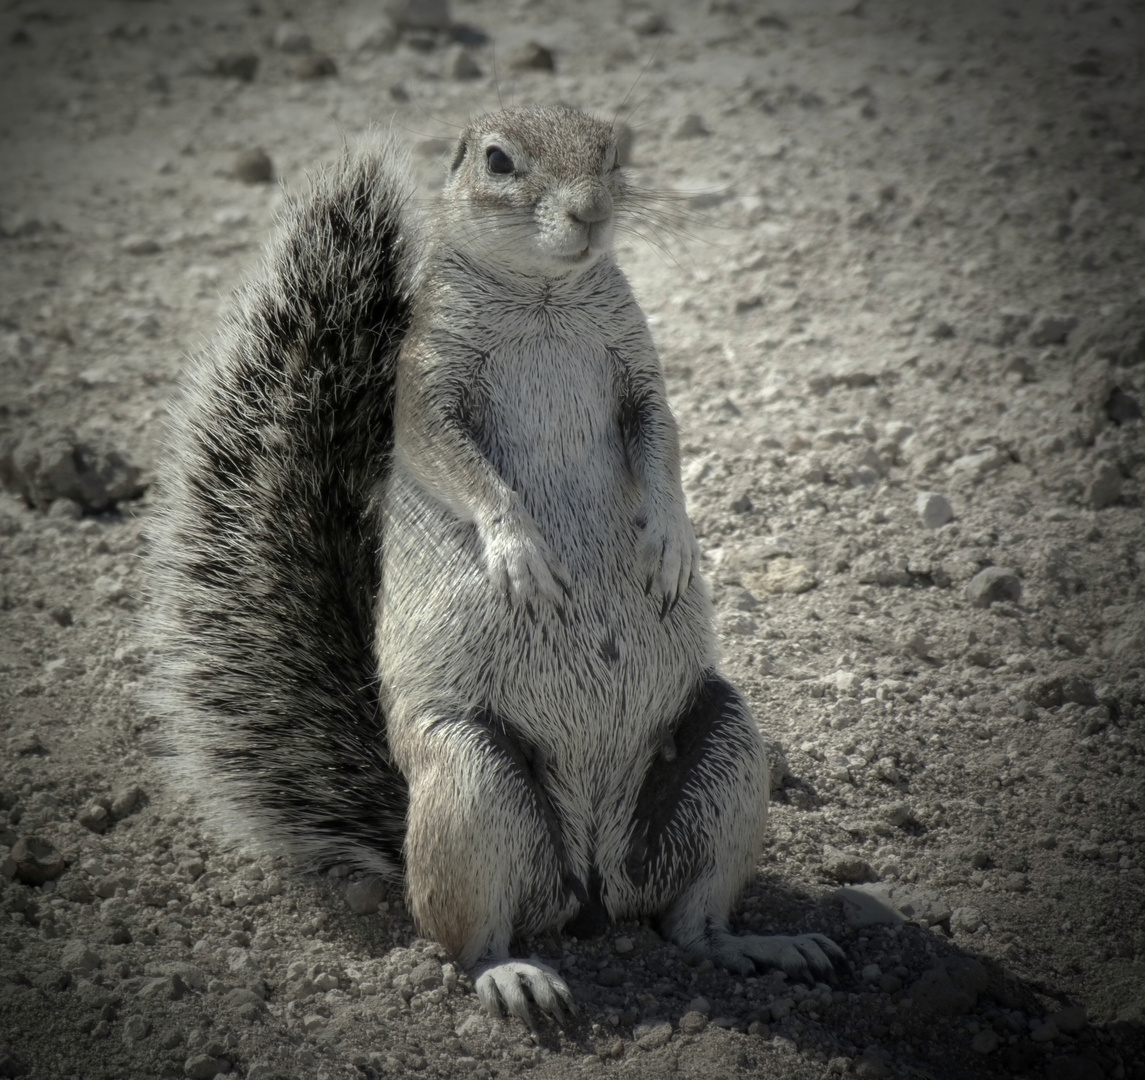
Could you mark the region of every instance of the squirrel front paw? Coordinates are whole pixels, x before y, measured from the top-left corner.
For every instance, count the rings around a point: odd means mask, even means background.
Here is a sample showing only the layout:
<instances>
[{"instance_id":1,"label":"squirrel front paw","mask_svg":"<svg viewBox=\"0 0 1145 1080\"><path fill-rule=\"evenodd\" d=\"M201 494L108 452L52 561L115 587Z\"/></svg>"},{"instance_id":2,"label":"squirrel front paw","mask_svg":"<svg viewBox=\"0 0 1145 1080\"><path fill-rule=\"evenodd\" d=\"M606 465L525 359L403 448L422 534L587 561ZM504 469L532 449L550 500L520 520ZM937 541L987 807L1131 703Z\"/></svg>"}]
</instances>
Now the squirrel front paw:
<instances>
[{"instance_id":1,"label":"squirrel front paw","mask_svg":"<svg viewBox=\"0 0 1145 1080\"><path fill-rule=\"evenodd\" d=\"M515 607L523 606L532 611L538 599L544 599L560 610L571 589L568 572L541 536L535 524L525 511L515 511L495 519L480 529L489 578L496 589Z\"/></svg>"},{"instance_id":2,"label":"squirrel front paw","mask_svg":"<svg viewBox=\"0 0 1145 1080\"><path fill-rule=\"evenodd\" d=\"M645 582L646 592L661 600L661 618L667 615L688 588L699 562L699 551L693 528L682 504L658 511L646 504L636 520L639 528L638 546Z\"/></svg>"}]
</instances>

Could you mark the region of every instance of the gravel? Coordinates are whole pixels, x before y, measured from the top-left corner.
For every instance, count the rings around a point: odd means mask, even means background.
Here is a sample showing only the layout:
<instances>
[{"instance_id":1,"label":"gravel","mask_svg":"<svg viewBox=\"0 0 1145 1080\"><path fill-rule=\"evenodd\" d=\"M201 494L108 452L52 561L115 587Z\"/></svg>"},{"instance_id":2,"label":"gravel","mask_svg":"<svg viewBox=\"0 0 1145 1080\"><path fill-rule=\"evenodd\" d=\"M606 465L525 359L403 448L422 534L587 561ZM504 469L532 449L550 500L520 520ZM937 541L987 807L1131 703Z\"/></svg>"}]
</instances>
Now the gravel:
<instances>
[{"instance_id":1,"label":"gravel","mask_svg":"<svg viewBox=\"0 0 1145 1080\"><path fill-rule=\"evenodd\" d=\"M396 16L316 0L289 18L309 47L286 50L285 9L208 0L191 14L175 5L130 4L106 26L91 5L66 5L68 19L13 8L0 84L6 108L0 223L0 853L0 1074L151 1079L195 1070L238 1077L440 1076L445 1077L752 1076L788 1080L854 1075L1142 1080L1145 720L1144 316L1139 168L1128 101L1140 99L1142 74L1104 39L1140 40L1145 29L1130 6L1054 5L1022 19L986 5L970 25L958 5L846 4L817 14L757 11L745 4L590 5L574 27L530 4L399 4ZM459 121L496 103L495 69L506 101L558 98L612 114L627 95L638 212L617 231L620 260L646 308L680 426L687 496L719 625L721 661L777 748L764 855L732 920L747 933L824 933L841 943L852 971L835 989L698 962L635 919L594 938L548 933L513 945L562 972L580 1006L565 1032L484 1017L469 973L416 932L398 885L341 873L310 877L271 854L228 848L158 767L143 561L154 524L149 476L185 357L211 335L232 290L253 273L273 210L374 122L414 144L418 208L428 207ZM82 494L114 452L140 471L128 491ZM527 41L559 46L556 67L508 71L505 57ZM967 599L981 571L1010 572L1014 584ZM319 53L338 74L299 81L295 64ZM957 510L933 525L918 493ZM484 75L452 78L462 50ZM1067 65L1091 59L1104 75L1072 75ZM231 160L261 146L249 173Z\"/></svg>"}]
</instances>

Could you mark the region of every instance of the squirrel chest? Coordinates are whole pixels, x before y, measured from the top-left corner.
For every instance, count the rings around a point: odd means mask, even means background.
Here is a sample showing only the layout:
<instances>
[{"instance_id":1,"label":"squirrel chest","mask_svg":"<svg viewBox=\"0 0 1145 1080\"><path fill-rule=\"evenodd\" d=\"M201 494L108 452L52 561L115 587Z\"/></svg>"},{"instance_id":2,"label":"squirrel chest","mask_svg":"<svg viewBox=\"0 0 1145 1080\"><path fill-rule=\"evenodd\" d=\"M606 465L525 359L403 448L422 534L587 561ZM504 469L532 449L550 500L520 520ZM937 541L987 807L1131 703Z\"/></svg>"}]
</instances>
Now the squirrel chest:
<instances>
[{"instance_id":1,"label":"squirrel chest","mask_svg":"<svg viewBox=\"0 0 1145 1080\"><path fill-rule=\"evenodd\" d=\"M489 707L561 757L620 752L615 764L631 765L643 752L652 730L708 661L707 598L698 582L669 618L662 619L659 601L649 596L636 556L641 491L630 467L624 437L619 344L641 317L630 294L620 309L600 310L589 302L506 305L478 312L466 334L427 335L442 364L459 366L455 378L464 381L461 422L478 451L517 494L543 537L568 570L571 586L563 610L512 611L488 583L474 524L463 520L427 484L402 467L400 452L385 497L383 580L378 643L392 724L402 713L401 698L439 697L445 704ZM436 583L427 597L426 580Z\"/></svg>"}]
</instances>

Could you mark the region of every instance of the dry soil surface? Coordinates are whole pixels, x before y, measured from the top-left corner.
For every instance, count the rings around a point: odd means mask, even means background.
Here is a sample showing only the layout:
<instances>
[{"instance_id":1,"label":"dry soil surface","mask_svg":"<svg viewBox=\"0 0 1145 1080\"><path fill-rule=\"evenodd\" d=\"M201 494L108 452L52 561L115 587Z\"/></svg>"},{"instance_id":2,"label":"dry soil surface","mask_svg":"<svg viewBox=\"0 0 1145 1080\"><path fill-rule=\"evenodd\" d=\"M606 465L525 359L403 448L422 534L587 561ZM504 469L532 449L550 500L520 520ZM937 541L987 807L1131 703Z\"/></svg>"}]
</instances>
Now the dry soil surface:
<instances>
[{"instance_id":1,"label":"dry soil surface","mask_svg":"<svg viewBox=\"0 0 1145 1080\"><path fill-rule=\"evenodd\" d=\"M450 25L397 28L366 1L5 0L0 25L0 528L0 1076L55 1077L741 1076L1145 1078L1145 226L1145 8L1139 0L938 4L901 0L637 3L456 0ZM854 978L835 988L736 976L694 961L635 922L589 942L554 935L522 944L564 972L582 1006L567 1028L494 1021L481 1014L469 977L413 930L398 887L295 876L283 862L228 851L169 790L150 754L142 577L165 412L186 356L210 336L230 292L257 259L282 194L373 122L408 139L431 201L449 139L466 115L502 101L571 103L630 124L633 181L654 193L619 247L654 329L683 434L686 488L717 607L726 665L782 752L765 859L735 918L752 930L824 930L846 948Z\"/></svg>"}]
</instances>

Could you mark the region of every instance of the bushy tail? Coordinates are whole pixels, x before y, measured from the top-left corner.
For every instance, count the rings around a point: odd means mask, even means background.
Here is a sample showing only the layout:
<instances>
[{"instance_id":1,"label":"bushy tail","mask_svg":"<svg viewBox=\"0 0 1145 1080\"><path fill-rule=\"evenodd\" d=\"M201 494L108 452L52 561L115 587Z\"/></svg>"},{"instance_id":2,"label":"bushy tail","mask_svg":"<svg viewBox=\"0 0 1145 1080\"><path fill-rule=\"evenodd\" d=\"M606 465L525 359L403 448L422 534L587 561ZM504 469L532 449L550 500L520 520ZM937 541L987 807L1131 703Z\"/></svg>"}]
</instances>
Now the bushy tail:
<instances>
[{"instance_id":1,"label":"bushy tail","mask_svg":"<svg viewBox=\"0 0 1145 1080\"><path fill-rule=\"evenodd\" d=\"M380 537L375 504L391 457L395 357L409 322L416 241L404 158L388 142L345 156L286 211L262 275L243 289L216 345L196 362L177 413L169 464L161 482L164 511L155 531L152 581L158 705L169 717L166 731L176 770L194 787L202 807L227 831L282 849L312 868L348 861L384 874L399 871L408 797L403 779L390 762L377 690L373 638Z\"/></svg>"}]
</instances>

